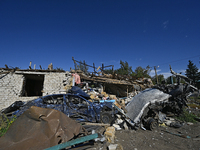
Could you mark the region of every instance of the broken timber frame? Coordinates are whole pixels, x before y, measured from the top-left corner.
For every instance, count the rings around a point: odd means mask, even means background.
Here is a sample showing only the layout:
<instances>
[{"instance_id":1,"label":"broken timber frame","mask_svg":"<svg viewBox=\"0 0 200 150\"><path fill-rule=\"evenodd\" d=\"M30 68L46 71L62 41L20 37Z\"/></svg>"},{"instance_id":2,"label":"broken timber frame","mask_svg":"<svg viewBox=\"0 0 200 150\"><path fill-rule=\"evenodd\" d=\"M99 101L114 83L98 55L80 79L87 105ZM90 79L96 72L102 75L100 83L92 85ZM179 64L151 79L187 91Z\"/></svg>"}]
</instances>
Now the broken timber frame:
<instances>
[{"instance_id":1,"label":"broken timber frame","mask_svg":"<svg viewBox=\"0 0 200 150\"><path fill-rule=\"evenodd\" d=\"M104 64L102 64L102 67L100 67L96 68L94 63L93 62L93 66L91 66L85 63L85 60L83 63L74 59L74 57L72 57L72 59L74 63L75 67L75 71L76 71L78 66L78 69L80 69L78 65L77 64L77 62L80 64L84 65L84 69L86 70L86 66L90 67L94 69L94 72L92 73L98 73L96 71L99 69L103 72L105 68L110 67L112 67L112 71L114 72L114 65L104 66Z\"/></svg>"}]
</instances>

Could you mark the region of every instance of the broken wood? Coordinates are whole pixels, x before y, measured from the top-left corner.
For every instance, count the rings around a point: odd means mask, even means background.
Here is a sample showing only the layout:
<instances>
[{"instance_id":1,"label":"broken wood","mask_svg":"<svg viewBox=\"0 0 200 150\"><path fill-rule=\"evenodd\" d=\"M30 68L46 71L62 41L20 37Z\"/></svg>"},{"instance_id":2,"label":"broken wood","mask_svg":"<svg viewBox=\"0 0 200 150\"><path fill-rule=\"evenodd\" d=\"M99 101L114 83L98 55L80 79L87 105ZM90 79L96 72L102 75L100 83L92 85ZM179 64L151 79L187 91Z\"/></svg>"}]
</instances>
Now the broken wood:
<instances>
[{"instance_id":1,"label":"broken wood","mask_svg":"<svg viewBox=\"0 0 200 150\"><path fill-rule=\"evenodd\" d=\"M5 64L6 69L10 68Z\"/></svg>"},{"instance_id":2,"label":"broken wood","mask_svg":"<svg viewBox=\"0 0 200 150\"><path fill-rule=\"evenodd\" d=\"M110 126L110 124L97 123L93 123L85 122L85 125L89 125L100 126Z\"/></svg>"}]
</instances>

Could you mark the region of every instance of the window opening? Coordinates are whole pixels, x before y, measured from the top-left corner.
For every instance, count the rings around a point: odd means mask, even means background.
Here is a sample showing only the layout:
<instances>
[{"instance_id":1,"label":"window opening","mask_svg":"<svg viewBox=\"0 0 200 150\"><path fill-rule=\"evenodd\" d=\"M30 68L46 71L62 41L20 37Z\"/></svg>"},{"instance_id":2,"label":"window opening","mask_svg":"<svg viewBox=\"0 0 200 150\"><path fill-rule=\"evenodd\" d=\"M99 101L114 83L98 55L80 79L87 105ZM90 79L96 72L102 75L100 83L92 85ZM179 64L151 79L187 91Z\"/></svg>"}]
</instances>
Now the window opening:
<instances>
[{"instance_id":1,"label":"window opening","mask_svg":"<svg viewBox=\"0 0 200 150\"><path fill-rule=\"evenodd\" d=\"M22 96L42 96L42 92L44 80L44 75L24 75L25 79L24 78L23 91Z\"/></svg>"}]
</instances>

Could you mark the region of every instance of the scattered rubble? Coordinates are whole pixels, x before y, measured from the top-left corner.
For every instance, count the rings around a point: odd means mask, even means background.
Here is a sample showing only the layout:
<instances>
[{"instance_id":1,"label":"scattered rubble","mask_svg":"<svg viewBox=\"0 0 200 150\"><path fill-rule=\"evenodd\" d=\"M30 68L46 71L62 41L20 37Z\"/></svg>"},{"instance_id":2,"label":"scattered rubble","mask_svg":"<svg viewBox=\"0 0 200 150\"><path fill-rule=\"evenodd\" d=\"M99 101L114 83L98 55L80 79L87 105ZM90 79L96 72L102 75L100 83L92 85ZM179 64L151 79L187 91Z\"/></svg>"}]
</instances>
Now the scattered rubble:
<instances>
[{"instance_id":1,"label":"scattered rubble","mask_svg":"<svg viewBox=\"0 0 200 150\"><path fill-rule=\"evenodd\" d=\"M33 115L32 117L27 114L28 111L39 113L35 110L31 110L36 107L42 112L53 110L61 112L72 119L75 120L81 124L80 129L91 135L98 133L98 137L92 138L92 145L94 145L100 149L109 149L114 150L119 149L123 149L123 146L117 142L116 133L121 132L119 131L128 132L140 128L147 132L146 130L155 130L159 127L166 128L163 132L159 132L161 137L164 132L183 137L190 138L184 134L168 132L167 127L180 128L184 126L184 122L179 121L169 116L175 116L180 115L185 107L187 107L187 96L198 89L187 82L184 84L179 83L176 85L167 85L165 84L153 86L152 81L146 78L138 80L125 76L101 74L101 76L91 75L87 75L80 71L80 72L71 70L70 75L73 76L65 79L62 84L66 84L67 93L42 96L36 99L25 102L21 101L17 101L0 112L5 114L12 119L13 114L18 117L17 122L24 116L28 116L31 118L38 117L34 120L42 121L46 121L47 114L43 115ZM14 129L17 128L13 125L4 136L0 139L0 143L6 143L5 140L12 132L15 133ZM44 145L40 148L46 148L69 141L62 138L68 135L64 135L58 136L62 142L50 143L54 145ZM183 78L189 81L187 78L176 73L171 69L172 74L176 75L177 78ZM58 130L68 130L72 128L75 129L75 126L71 125L70 127L66 126L62 129ZM80 132L75 134L75 137L71 137L70 139L76 138ZM153 147L156 143L151 143L148 147ZM193 125L193 123L187 122L186 125ZM73 146L68 143L65 143L69 146ZM52 132L47 135L51 136ZM21 137L26 138L23 134ZM74 147L75 147L79 144L76 143ZM55 118L59 119L56 115ZM48 129L46 126L45 131ZM9 145L8 143L3 146ZM68 84L69 81L72 84ZM42 138L40 141L44 141ZM135 146L133 149L137 149Z\"/></svg>"}]
</instances>

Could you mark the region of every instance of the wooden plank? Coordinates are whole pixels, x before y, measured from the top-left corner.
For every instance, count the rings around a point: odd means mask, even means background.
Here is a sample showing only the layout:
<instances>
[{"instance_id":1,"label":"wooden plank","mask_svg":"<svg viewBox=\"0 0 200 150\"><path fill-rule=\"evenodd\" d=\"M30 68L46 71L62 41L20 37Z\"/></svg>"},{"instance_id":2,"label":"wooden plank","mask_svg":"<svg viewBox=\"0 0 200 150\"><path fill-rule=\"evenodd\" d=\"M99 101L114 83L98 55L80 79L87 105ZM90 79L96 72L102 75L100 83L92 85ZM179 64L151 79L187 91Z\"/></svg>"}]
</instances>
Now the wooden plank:
<instances>
[{"instance_id":1,"label":"wooden plank","mask_svg":"<svg viewBox=\"0 0 200 150\"><path fill-rule=\"evenodd\" d=\"M9 71L5 72L1 72L0 74L6 74L11 72L13 71Z\"/></svg>"},{"instance_id":2,"label":"wooden plank","mask_svg":"<svg viewBox=\"0 0 200 150\"><path fill-rule=\"evenodd\" d=\"M196 140L200 140L200 138L193 138L193 140L198 141Z\"/></svg>"},{"instance_id":3,"label":"wooden plank","mask_svg":"<svg viewBox=\"0 0 200 150\"><path fill-rule=\"evenodd\" d=\"M48 74L47 70L46 72L42 72L28 71L15 71L16 74L45 74L43 75Z\"/></svg>"},{"instance_id":4,"label":"wooden plank","mask_svg":"<svg viewBox=\"0 0 200 150\"><path fill-rule=\"evenodd\" d=\"M85 125L89 125L100 126L110 126L110 124L97 123L94 123L86 122Z\"/></svg>"}]
</instances>

